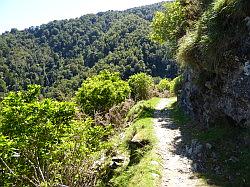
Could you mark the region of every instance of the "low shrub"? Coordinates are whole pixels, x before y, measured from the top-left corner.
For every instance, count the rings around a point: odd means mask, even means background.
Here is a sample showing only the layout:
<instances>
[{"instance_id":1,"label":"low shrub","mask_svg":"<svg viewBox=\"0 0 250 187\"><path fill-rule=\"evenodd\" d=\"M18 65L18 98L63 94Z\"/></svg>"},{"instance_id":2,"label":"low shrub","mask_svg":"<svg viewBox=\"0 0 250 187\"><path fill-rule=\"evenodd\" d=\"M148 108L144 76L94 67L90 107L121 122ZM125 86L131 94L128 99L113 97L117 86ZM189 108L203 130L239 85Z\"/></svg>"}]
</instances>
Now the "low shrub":
<instances>
[{"instance_id":1,"label":"low shrub","mask_svg":"<svg viewBox=\"0 0 250 187\"><path fill-rule=\"evenodd\" d=\"M0 186L57 186L61 185L74 186L84 186L89 183L92 187L95 180L98 176L91 168L93 164L96 153L109 147L109 143L106 141L112 130L111 126L106 126L96 125L93 120L89 118L82 121L75 121L75 104L70 102L60 102L49 99L39 100L40 86L33 85L28 87L28 91L18 92L10 92L3 100L1 104L0 143L0 166L1 170L0 181Z\"/></svg>"},{"instance_id":2,"label":"low shrub","mask_svg":"<svg viewBox=\"0 0 250 187\"><path fill-rule=\"evenodd\" d=\"M88 114L90 115L94 115L94 113L99 112L107 112L112 106L122 102L123 101L130 96L130 88L127 82L123 81L120 77L118 73L111 73L106 71L102 71L99 75L89 78L85 81L83 82L82 87L78 90L76 98L78 103L83 111Z\"/></svg>"},{"instance_id":3,"label":"low shrub","mask_svg":"<svg viewBox=\"0 0 250 187\"><path fill-rule=\"evenodd\" d=\"M162 79L158 85L156 86L158 90L162 93L165 93L167 90L172 96L172 94L177 95L178 95L179 90L181 90L183 82L183 78L181 74L180 76L177 77L172 80L166 79ZM170 95L168 94L163 94L168 96Z\"/></svg>"},{"instance_id":4,"label":"low shrub","mask_svg":"<svg viewBox=\"0 0 250 187\"><path fill-rule=\"evenodd\" d=\"M166 79L162 79L157 86L157 89L162 92L166 91L167 89L169 92L170 88L170 80Z\"/></svg>"},{"instance_id":5,"label":"low shrub","mask_svg":"<svg viewBox=\"0 0 250 187\"><path fill-rule=\"evenodd\" d=\"M179 91L182 89L183 81L183 76L181 75L173 79L170 83L170 92L173 94L178 95Z\"/></svg>"},{"instance_id":6,"label":"low shrub","mask_svg":"<svg viewBox=\"0 0 250 187\"><path fill-rule=\"evenodd\" d=\"M130 76L128 82L131 89L131 95L133 99L137 101L142 100L144 100L150 98L150 91L153 87L153 79L151 76L144 73L140 73Z\"/></svg>"}]
</instances>

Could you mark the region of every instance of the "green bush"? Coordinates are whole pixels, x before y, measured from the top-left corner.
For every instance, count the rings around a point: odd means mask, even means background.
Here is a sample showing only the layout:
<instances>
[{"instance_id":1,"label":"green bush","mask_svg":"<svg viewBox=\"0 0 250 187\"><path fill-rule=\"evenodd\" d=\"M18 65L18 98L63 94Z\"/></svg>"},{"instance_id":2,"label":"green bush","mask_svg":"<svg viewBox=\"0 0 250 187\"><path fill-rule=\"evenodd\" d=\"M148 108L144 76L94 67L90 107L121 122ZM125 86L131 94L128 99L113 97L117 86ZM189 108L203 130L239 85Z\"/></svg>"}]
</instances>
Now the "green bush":
<instances>
[{"instance_id":1,"label":"green bush","mask_svg":"<svg viewBox=\"0 0 250 187\"><path fill-rule=\"evenodd\" d=\"M172 80L164 79L163 78L157 86L157 89L162 92L166 91L166 90L170 91L171 95L172 94L178 95L179 90L181 90L183 82L183 78L181 74L180 76L177 77Z\"/></svg>"},{"instance_id":2,"label":"green bush","mask_svg":"<svg viewBox=\"0 0 250 187\"><path fill-rule=\"evenodd\" d=\"M151 33L151 37L152 39L161 43L167 42L171 47L176 49L178 40L180 38L185 34L186 27L185 16L184 10L179 1L177 0L177 1L165 3L165 11L163 12L157 12L153 20L152 24L153 32Z\"/></svg>"},{"instance_id":3,"label":"green bush","mask_svg":"<svg viewBox=\"0 0 250 187\"><path fill-rule=\"evenodd\" d=\"M128 82L131 89L131 94L132 98L138 101L139 100L144 100L149 98L150 96L150 92L153 86L153 78L151 76L144 73L139 73L134 75L133 75L129 78Z\"/></svg>"},{"instance_id":4,"label":"green bush","mask_svg":"<svg viewBox=\"0 0 250 187\"><path fill-rule=\"evenodd\" d=\"M157 89L162 92L163 92L167 90L169 91L170 89L170 81L167 79L162 79L157 86Z\"/></svg>"},{"instance_id":5,"label":"green bush","mask_svg":"<svg viewBox=\"0 0 250 187\"><path fill-rule=\"evenodd\" d=\"M82 110L86 113L92 115L96 112L108 112L106 111L112 107L112 106L121 102L128 98L130 94L130 89L128 83L122 80L121 79L118 73L111 73L106 71L102 71L99 75L89 78L87 80L83 82L82 87L78 90L76 98L81 107Z\"/></svg>"},{"instance_id":6,"label":"green bush","mask_svg":"<svg viewBox=\"0 0 250 187\"><path fill-rule=\"evenodd\" d=\"M182 88L183 82L183 76L181 75L173 79L170 83L170 92L176 95L178 95L179 90L183 89Z\"/></svg>"},{"instance_id":7,"label":"green bush","mask_svg":"<svg viewBox=\"0 0 250 187\"><path fill-rule=\"evenodd\" d=\"M92 180L89 171L92 165L91 160L93 154L109 145L106 140L111 131L110 125L106 127L95 125L93 119L87 119L81 122L74 121L75 112L75 104L70 102L60 102L49 99L39 100L40 86L29 86L28 91L15 93L11 92L3 99L1 108L0 143L0 167L3 171L0 176L0 186L57 186L60 184L64 184L68 186L82 186Z\"/></svg>"},{"instance_id":8,"label":"green bush","mask_svg":"<svg viewBox=\"0 0 250 187\"><path fill-rule=\"evenodd\" d=\"M31 185L31 181L36 183L35 179L39 181L43 181L47 180L48 175L44 176L46 172L49 172L51 164L55 162L59 162L60 157L64 155L60 151L60 145L62 145L64 138L70 128L72 119L73 119L75 112L75 107L73 103L52 101L50 98L39 102L38 98L40 91L40 86L33 86L29 86L28 91L24 92L10 92L7 97L6 96L2 102L2 109L1 114L2 116L0 129L1 135L0 145L1 149L0 157L3 164L4 162L4 174L0 180L4 181L6 187L8 182L10 186L18 183L18 185L23 186L27 184Z\"/></svg>"}]
</instances>

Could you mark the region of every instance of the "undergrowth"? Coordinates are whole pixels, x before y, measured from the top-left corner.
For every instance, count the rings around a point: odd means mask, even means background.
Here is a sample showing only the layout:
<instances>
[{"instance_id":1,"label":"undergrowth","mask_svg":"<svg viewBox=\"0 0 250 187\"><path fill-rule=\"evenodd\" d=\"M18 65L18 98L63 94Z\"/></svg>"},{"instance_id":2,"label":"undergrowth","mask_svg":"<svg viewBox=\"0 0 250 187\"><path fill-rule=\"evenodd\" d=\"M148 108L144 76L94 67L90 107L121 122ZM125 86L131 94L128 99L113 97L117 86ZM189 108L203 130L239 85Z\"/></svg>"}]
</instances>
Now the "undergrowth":
<instances>
[{"instance_id":1,"label":"undergrowth","mask_svg":"<svg viewBox=\"0 0 250 187\"><path fill-rule=\"evenodd\" d=\"M153 125L153 116L154 108L158 102L159 102L160 98L154 98L148 101L144 101L140 102L132 108L129 115L136 115L137 117L131 125L126 129L124 134L120 135L113 140L115 142L120 142L117 145L117 153L118 153L130 159L123 166L119 167L114 171L114 175L110 180L108 184L110 186L128 186L139 187L144 186L151 187L159 185L161 171L160 162L161 161L159 157L156 153L154 149L157 142L156 138L154 134ZM151 163L153 160L156 163L159 163L155 165Z\"/></svg>"}]
</instances>

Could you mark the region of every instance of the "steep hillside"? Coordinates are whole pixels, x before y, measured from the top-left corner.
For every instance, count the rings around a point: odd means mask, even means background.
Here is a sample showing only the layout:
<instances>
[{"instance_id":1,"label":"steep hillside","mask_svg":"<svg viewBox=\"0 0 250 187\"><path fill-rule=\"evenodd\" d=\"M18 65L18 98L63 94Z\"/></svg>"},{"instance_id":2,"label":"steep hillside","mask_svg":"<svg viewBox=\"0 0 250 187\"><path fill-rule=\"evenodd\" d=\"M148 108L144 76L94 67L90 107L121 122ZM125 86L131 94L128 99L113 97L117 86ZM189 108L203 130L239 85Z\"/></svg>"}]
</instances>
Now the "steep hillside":
<instances>
[{"instance_id":1,"label":"steep hillside","mask_svg":"<svg viewBox=\"0 0 250 187\"><path fill-rule=\"evenodd\" d=\"M250 3L246 0L198 0L194 1L184 0L180 0L167 7L167 11L157 14L153 24L154 27L153 38L159 41L167 41L170 45L174 45L174 50L176 54L177 60L185 68L184 79L184 85L180 99L185 109L199 121L207 125L215 123L219 120L242 126L249 126L250 122L250 76L250 61L250 47L249 43L250 39L249 35L250 27Z\"/></svg>"},{"instance_id":2,"label":"steep hillside","mask_svg":"<svg viewBox=\"0 0 250 187\"><path fill-rule=\"evenodd\" d=\"M250 39L250 26L249 28L250 4L248 0L235 0L225 1L215 1L207 8L198 21L197 25L193 31L184 37L179 49L178 56L180 61L190 67L186 70L184 87L181 98L184 106L187 110L203 123L210 124L223 120L231 124L238 125L245 127L250 126L250 76L250 67L249 63L250 57L250 47L249 43Z\"/></svg>"},{"instance_id":3,"label":"steep hillside","mask_svg":"<svg viewBox=\"0 0 250 187\"><path fill-rule=\"evenodd\" d=\"M191 134L191 146L195 142L199 141L204 143L206 150L196 156L192 155L191 157L194 163L193 168L205 178L209 184L217 186L249 186L250 182L250 168L249 164L250 154L250 46L250 0L177 0L170 4L166 4L166 11L158 13L154 19L153 24L154 30L151 36L158 41L167 43L171 46L177 60L182 66L184 71L182 88L178 95L179 104L176 109L181 106L192 118L192 124L187 124L187 130L182 124L180 127L183 135L187 134ZM186 146L186 150L192 152L197 150L193 147L189 149ZM179 114L179 109L174 112Z\"/></svg>"},{"instance_id":4,"label":"steep hillside","mask_svg":"<svg viewBox=\"0 0 250 187\"><path fill-rule=\"evenodd\" d=\"M154 76L169 77L173 78L176 74L177 68L173 61L169 60L166 53L167 47L151 41L148 37L150 30L150 22L155 11L161 9L161 3L148 6L135 8L124 11L111 11L94 14L85 15L79 18L59 21L55 21L36 27L31 27L22 31L15 29L5 33L0 36L0 68L1 72L0 83L0 91L2 94L12 90L26 89L28 84L39 84L46 88L43 91L44 95L51 96L59 99L63 99L79 87L83 79L104 69L109 69L113 71L119 71L124 79L130 75L139 72L147 72Z\"/></svg>"}]
</instances>

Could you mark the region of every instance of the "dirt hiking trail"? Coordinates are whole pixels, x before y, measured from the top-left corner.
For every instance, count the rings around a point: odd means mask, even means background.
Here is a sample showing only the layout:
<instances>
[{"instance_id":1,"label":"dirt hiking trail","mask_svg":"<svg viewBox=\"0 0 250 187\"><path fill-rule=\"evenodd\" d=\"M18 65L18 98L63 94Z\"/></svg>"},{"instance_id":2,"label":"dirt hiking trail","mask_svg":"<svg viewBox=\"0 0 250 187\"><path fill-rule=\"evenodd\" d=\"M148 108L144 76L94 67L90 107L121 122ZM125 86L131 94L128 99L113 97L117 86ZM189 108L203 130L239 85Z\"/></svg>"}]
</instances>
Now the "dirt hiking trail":
<instances>
[{"instance_id":1,"label":"dirt hiking trail","mask_svg":"<svg viewBox=\"0 0 250 187\"><path fill-rule=\"evenodd\" d=\"M192 160L185 157L180 154L176 153L175 146L178 142L182 141L182 136L178 126L174 124L174 123L169 116L170 111L165 107L171 103L171 100L166 98L162 98L156 107L156 111L154 113L154 130L159 142L158 141L157 153L162 157L163 163L163 169L161 187L182 187L209 186L201 179L197 178L192 170Z\"/></svg>"}]
</instances>

